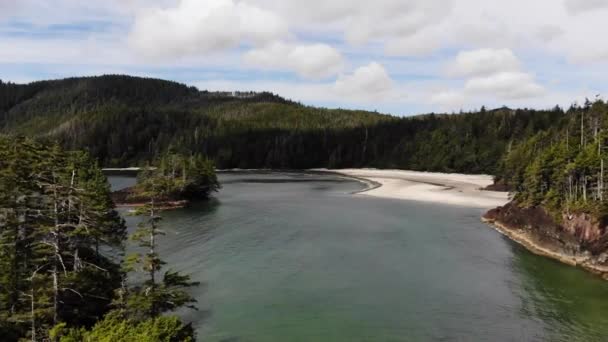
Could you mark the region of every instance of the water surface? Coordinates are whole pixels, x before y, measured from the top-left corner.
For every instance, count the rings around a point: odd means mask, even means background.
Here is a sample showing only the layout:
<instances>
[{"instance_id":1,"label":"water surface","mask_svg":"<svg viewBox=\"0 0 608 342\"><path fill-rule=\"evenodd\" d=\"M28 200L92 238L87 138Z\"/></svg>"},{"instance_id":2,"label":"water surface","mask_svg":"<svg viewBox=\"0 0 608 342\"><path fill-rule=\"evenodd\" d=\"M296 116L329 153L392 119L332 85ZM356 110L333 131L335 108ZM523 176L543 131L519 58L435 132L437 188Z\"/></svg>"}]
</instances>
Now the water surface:
<instances>
[{"instance_id":1,"label":"water surface","mask_svg":"<svg viewBox=\"0 0 608 342\"><path fill-rule=\"evenodd\" d=\"M200 310L181 313L197 328L200 339L206 341L608 341L608 283L590 274L529 253L479 221L482 210L350 195L363 187L360 183L331 176L278 173L253 173L249 174L221 174L223 188L211 201L188 208L164 213L163 229L168 233L162 240L161 255L176 269L187 272L204 285L193 290ZM129 216L127 220L132 228L138 220Z\"/></svg>"}]
</instances>

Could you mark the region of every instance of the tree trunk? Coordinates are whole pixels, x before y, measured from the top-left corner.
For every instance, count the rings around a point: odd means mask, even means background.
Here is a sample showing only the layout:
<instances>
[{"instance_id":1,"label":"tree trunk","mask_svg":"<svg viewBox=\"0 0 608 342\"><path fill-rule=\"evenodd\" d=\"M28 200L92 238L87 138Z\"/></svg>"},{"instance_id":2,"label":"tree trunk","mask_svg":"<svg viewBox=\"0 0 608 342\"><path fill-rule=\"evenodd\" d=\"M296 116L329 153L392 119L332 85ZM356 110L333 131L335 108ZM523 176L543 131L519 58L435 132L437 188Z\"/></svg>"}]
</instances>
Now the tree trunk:
<instances>
[{"instance_id":1,"label":"tree trunk","mask_svg":"<svg viewBox=\"0 0 608 342\"><path fill-rule=\"evenodd\" d=\"M56 178L53 176L54 216L54 223L55 225L52 232L53 237L54 257L52 270L53 286L53 323L54 325L58 323L59 295L59 287L58 272L60 260L60 245L59 247L60 240L59 236L60 232L59 223L59 208Z\"/></svg>"},{"instance_id":2,"label":"tree trunk","mask_svg":"<svg viewBox=\"0 0 608 342\"><path fill-rule=\"evenodd\" d=\"M150 272L151 288L150 292L153 298L152 303L151 311L152 317L156 317L156 312L155 301L154 297L156 284L155 277L156 270L155 259L155 233L156 225L155 220L154 197L151 197L151 203L150 214L151 218L150 241L150 249L149 251L151 259Z\"/></svg>"},{"instance_id":3,"label":"tree trunk","mask_svg":"<svg viewBox=\"0 0 608 342\"><path fill-rule=\"evenodd\" d=\"M580 144L581 148L583 147L584 143L584 113L581 113L581 140Z\"/></svg>"},{"instance_id":4,"label":"tree trunk","mask_svg":"<svg viewBox=\"0 0 608 342\"><path fill-rule=\"evenodd\" d=\"M34 276L32 276L31 295L31 304L30 308L31 312L31 340L32 342L36 342L36 329L35 308L35 296L34 283L33 285L34 280Z\"/></svg>"},{"instance_id":5,"label":"tree trunk","mask_svg":"<svg viewBox=\"0 0 608 342\"><path fill-rule=\"evenodd\" d=\"M600 188L599 195L600 201L603 201L603 197L604 183L603 179L604 175L604 161L605 160L601 159L600 180L599 178Z\"/></svg>"}]
</instances>

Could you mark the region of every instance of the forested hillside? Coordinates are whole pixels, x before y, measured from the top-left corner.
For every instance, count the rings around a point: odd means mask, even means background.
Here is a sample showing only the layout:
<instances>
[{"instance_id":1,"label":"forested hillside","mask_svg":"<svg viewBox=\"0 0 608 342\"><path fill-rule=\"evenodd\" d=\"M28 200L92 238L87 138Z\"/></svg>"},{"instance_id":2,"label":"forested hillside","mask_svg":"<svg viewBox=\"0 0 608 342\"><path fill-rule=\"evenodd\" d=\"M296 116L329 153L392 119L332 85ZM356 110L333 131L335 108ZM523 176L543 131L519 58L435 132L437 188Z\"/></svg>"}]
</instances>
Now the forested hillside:
<instances>
[{"instance_id":1,"label":"forested hillside","mask_svg":"<svg viewBox=\"0 0 608 342\"><path fill-rule=\"evenodd\" d=\"M504 153L519 141L551 127L565 118L562 109L543 111L501 109L454 115L432 114L410 118L401 118L364 111L333 110L303 106L269 93L226 94L203 91L173 82L124 76L103 76L39 82L24 85L0 83L0 132L43 137L58 141L67 149L86 149L105 166L128 166L142 164L161 154L169 148L207 155L221 168L252 168L373 167L472 173L494 173Z\"/></svg>"},{"instance_id":2,"label":"forested hillside","mask_svg":"<svg viewBox=\"0 0 608 342\"><path fill-rule=\"evenodd\" d=\"M606 174L608 151L608 104L599 99L564 109L536 110L503 108L456 114L432 114L403 118L364 111L334 110L304 106L269 93L222 93L205 91L172 82L123 76L104 76L39 82L23 85L0 83L0 137L6 133L11 141L22 135L44 139L70 150L85 150L103 166L142 166L162 156L201 156L200 165L216 165L221 168L273 168L286 169L364 167L393 168L429 171L494 174L499 186L513 190L515 200L505 208L495 210L485 219L511 226L518 235L522 227L544 247L585 257L589 252L598 258L594 263L605 264L604 253L608 250ZM23 313L25 302L13 294L3 300ZM194 159L170 157L185 170ZM1 281L11 286L26 286L11 284L16 275L8 274ZM49 325L51 321L47 294L44 314ZM171 167L170 178L163 172L164 179L179 179ZM16 261L9 255L2 261L6 265ZM43 155L52 155L52 150L43 150ZM33 272L29 265L23 272Z\"/></svg>"},{"instance_id":3,"label":"forested hillside","mask_svg":"<svg viewBox=\"0 0 608 342\"><path fill-rule=\"evenodd\" d=\"M548 130L541 131L529 138L519 142L506 152L497 171L497 180L508 185L514 192L514 200L506 206L490 210L483 219L494 224L505 234L533 250L565 262L583 267L608 279L608 201L605 184L608 152L606 148L608 141L608 104L599 99L594 102L587 101L583 106L572 108Z\"/></svg>"},{"instance_id":4,"label":"forested hillside","mask_svg":"<svg viewBox=\"0 0 608 342\"><path fill-rule=\"evenodd\" d=\"M541 205L559 216L563 210L576 213L581 212L593 213L595 217L604 218L608 212L608 206L606 205L605 180L608 169L608 104L600 100L593 102L588 101L582 107L574 107L548 130L541 131L528 139L521 141L506 153L498 171L499 180L509 184L516 192L516 200L527 206Z\"/></svg>"}]
</instances>

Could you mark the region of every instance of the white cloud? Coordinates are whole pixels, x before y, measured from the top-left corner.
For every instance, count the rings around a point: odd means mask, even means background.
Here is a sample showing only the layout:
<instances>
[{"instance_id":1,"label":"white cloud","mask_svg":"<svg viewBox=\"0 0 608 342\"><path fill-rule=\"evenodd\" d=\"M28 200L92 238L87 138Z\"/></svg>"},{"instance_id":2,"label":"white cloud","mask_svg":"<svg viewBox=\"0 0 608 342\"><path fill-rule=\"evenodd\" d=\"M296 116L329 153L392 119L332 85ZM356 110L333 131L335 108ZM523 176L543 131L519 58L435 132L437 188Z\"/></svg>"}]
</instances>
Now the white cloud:
<instances>
[{"instance_id":1,"label":"white cloud","mask_svg":"<svg viewBox=\"0 0 608 342\"><path fill-rule=\"evenodd\" d=\"M352 74L340 76L335 83L333 88L336 93L355 99L378 99L387 98L393 88L393 81L388 74L384 67L378 63L373 62L368 65L358 68Z\"/></svg>"},{"instance_id":2,"label":"white cloud","mask_svg":"<svg viewBox=\"0 0 608 342\"><path fill-rule=\"evenodd\" d=\"M388 89L382 96L382 101L378 101L378 94L371 96L362 93L362 89L351 92L345 92L341 89L337 89L336 83L328 81L318 82L279 80L232 80L212 79L192 83L200 89L220 90L231 91L237 90L248 91L270 91L292 100L315 105L326 106L332 108L347 108L369 110L376 110L381 109L385 112L396 114L407 112L407 114L419 114L423 110L412 110L410 106L417 103L412 101L412 97L405 96L402 94L415 94L417 98L423 98L423 91L418 87L401 86Z\"/></svg>"},{"instance_id":3,"label":"white cloud","mask_svg":"<svg viewBox=\"0 0 608 342\"><path fill-rule=\"evenodd\" d=\"M0 19L4 18L5 17L9 17L14 14L17 10L19 5L19 2L8 1L0 0Z\"/></svg>"},{"instance_id":4,"label":"white cloud","mask_svg":"<svg viewBox=\"0 0 608 342\"><path fill-rule=\"evenodd\" d=\"M518 99L536 97L544 94L544 88L535 82L533 77L527 73L519 72L502 72L488 76L473 78L467 81L464 88L466 93L477 94L490 94L502 99Z\"/></svg>"},{"instance_id":5,"label":"white cloud","mask_svg":"<svg viewBox=\"0 0 608 342\"><path fill-rule=\"evenodd\" d=\"M552 25L547 25L540 27L537 31L537 36L544 42L550 42L555 39L563 35L564 34L564 30L558 26Z\"/></svg>"},{"instance_id":6,"label":"white cloud","mask_svg":"<svg viewBox=\"0 0 608 342\"><path fill-rule=\"evenodd\" d=\"M381 4L364 0L362 1L351 1L351 6L353 6L357 12L350 17L348 23L345 28L345 36L348 41L355 44L362 44L378 38L386 38L389 42L394 39L401 39L415 34L421 30L434 24L441 19L449 12L451 4L451 0L429 0L425 1L411 0L384 0Z\"/></svg>"},{"instance_id":7,"label":"white cloud","mask_svg":"<svg viewBox=\"0 0 608 342\"><path fill-rule=\"evenodd\" d=\"M51 1L35 0L0 0L0 21L4 18L12 18L16 19L20 22L31 24L37 26L43 26L53 24L75 22L82 23L90 20L95 21L128 21L122 16L129 16L141 9L150 6L158 6L166 4L169 0L115 0L93 1L69 0L55 0Z\"/></svg>"},{"instance_id":8,"label":"white cloud","mask_svg":"<svg viewBox=\"0 0 608 342\"><path fill-rule=\"evenodd\" d=\"M344 61L341 53L337 50L326 44L295 45L280 42L276 42L260 48L252 50L248 52L244 55L244 60L249 64L270 69L282 69L293 70L301 76L308 78L323 78L336 75L341 72L344 66Z\"/></svg>"},{"instance_id":9,"label":"white cloud","mask_svg":"<svg viewBox=\"0 0 608 342\"><path fill-rule=\"evenodd\" d=\"M608 8L608 1L604 0L565 0L565 5L568 11L573 14L578 14L584 12Z\"/></svg>"},{"instance_id":10,"label":"white cloud","mask_svg":"<svg viewBox=\"0 0 608 342\"><path fill-rule=\"evenodd\" d=\"M572 58L576 50L572 48L572 43L587 46L597 42L597 33L608 31L608 23L605 19L606 11L597 11L608 6L608 0L522 0L500 1L473 0L378 0L373 2L362 0L309 0L305 2L298 0L245 0L281 14L297 32L313 32L343 37L348 42L355 45L372 42L383 44L386 52L392 55L414 56L427 55L448 48L465 46L469 48L525 48L549 51L578 63L586 63L592 60L608 60L602 52L589 52L590 58ZM577 13L584 11L586 15L572 16L573 11ZM428 39L417 39L417 35Z\"/></svg>"},{"instance_id":11,"label":"white cloud","mask_svg":"<svg viewBox=\"0 0 608 342\"><path fill-rule=\"evenodd\" d=\"M43 40L21 40L14 38L0 38L0 46L10 46L10 49L0 49L0 63L41 63L65 63L74 64L79 63L83 64L88 63L106 63L113 60L125 61L125 56L119 48L115 45L100 41L92 40L73 41L65 39Z\"/></svg>"},{"instance_id":12,"label":"white cloud","mask_svg":"<svg viewBox=\"0 0 608 342\"><path fill-rule=\"evenodd\" d=\"M131 43L137 50L150 57L180 57L186 55L200 54L233 48L245 43L254 44L265 44L284 37L288 34L287 24L279 16L274 13L243 2L235 2L231 0L181 0L177 7L165 9L159 8L151 9L140 12L136 17L129 39Z\"/></svg>"},{"instance_id":13,"label":"white cloud","mask_svg":"<svg viewBox=\"0 0 608 342\"><path fill-rule=\"evenodd\" d=\"M386 42L385 49L386 54L393 56L405 56L420 57L429 55L442 47L442 43L440 35L438 35L436 30L432 29L426 29L411 35L400 38L395 38Z\"/></svg>"},{"instance_id":14,"label":"white cloud","mask_svg":"<svg viewBox=\"0 0 608 342\"><path fill-rule=\"evenodd\" d=\"M516 71L520 69L520 62L510 49L479 49L477 50L460 52L457 56L455 62L448 69L449 74L460 77L464 77L490 75L499 72L512 71Z\"/></svg>"},{"instance_id":15,"label":"white cloud","mask_svg":"<svg viewBox=\"0 0 608 342\"><path fill-rule=\"evenodd\" d=\"M443 109L453 110L457 108L462 109L467 100L466 96L463 92L459 91L451 90L446 91L442 91L431 96L431 103L439 105Z\"/></svg>"},{"instance_id":16,"label":"white cloud","mask_svg":"<svg viewBox=\"0 0 608 342\"><path fill-rule=\"evenodd\" d=\"M353 83L364 84L356 71L338 78L338 82L331 78L342 73L350 65L365 65L372 60L379 62L386 77L373 77L367 88L389 88L381 85L392 83L392 89L377 92L380 107L396 98L395 94L409 94L406 111L413 106L469 106L473 104L542 105L551 106L559 89L559 101L581 95L591 96L608 91L604 81L608 76L608 45L602 43L601 34L608 31L608 0L493 0L307 0L117 0L95 1L69 0L0 0L0 25L8 33L16 22L20 35L0 35L0 45L11 49L0 49L0 73L22 78L51 75L55 69L74 70L75 76L86 70L122 70L153 75L159 71L168 78L187 81L193 78L222 79L228 71L231 78L267 85L272 80L292 83L281 90L294 92L307 90L306 101L312 104L332 98L361 104L361 94L371 94ZM251 74L252 69L289 70L307 79L316 79L318 83L271 72ZM51 29L52 24L73 28L75 34L63 35L64 31ZM467 50L455 58L450 52ZM389 58L392 56L410 56L426 58ZM527 57L519 62L515 54ZM432 89L421 90L431 82Z\"/></svg>"},{"instance_id":17,"label":"white cloud","mask_svg":"<svg viewBox=\"0 0 608 342\"><path fill-rule=\"evenodd\" d=\"M252 81L204 80L193 83L200 89L223 90L229 91L236 90L272 91L290 99L312 103L320 103L347 106L354 104L376 110L377 101L381 100L389 103L402 102L405 97L401 93L403 89L397 90L394 83L382 65L373 62L368 65L357 68L351 73L341 76L334 82L329 81L317 82L301 82L278 80Z\"/></svg>"},{"instance_id":18,"label":"white cloud","mask_svg":"<svg viewBox=\"0 0 608 342\"><path fill-rule=\"evenodd\" d=\"M462 108L465 104L477 101L481 99L489 100L493 102L497 100L511 100L528 99L545 95L545 89L537 83L532 75L521 70L521 62L510 49L479 49L459 52L454 61L448 67L448 75L466 78L465 84L461 90L443 90L431 96L431 102L439 105L443 108Z\"/></svg>"},{"instance_id":19,"label":"white cloud","mask_svg":"<svg viewBox=\"0 0 608 342\"><path fill-rule=\"evenodd\" d=\"M409 55L410 51L419 54L421 50L412 48L406 49L402 42L426 29L434 27L444 19L451 11L453 0L379 0L375 1L361 0L310 0L306 1L294 0L277 1L273 0L245 0L251 3L260 4L281 14L298 30L339 33L349 44L357 46L379 41L387 44L386 48L395 54Z\"/></svg>"}]
</instances>

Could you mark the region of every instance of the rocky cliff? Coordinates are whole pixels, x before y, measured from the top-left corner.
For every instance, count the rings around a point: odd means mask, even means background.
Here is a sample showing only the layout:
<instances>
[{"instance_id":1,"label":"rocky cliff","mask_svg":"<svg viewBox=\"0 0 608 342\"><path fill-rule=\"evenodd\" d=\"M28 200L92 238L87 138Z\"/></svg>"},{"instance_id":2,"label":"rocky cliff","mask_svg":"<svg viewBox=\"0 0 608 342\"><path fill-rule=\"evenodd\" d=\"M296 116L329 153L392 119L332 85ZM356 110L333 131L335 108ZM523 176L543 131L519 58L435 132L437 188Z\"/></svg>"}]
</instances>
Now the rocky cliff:
<instances>
[{"instance_id":1,"label":"rocky cliff","mask_svg":"<svg viewBox=\"0 0 608 342\"><path fill-rule=\"evenodd\" d=\"M583 213L575 214L563 214L560 223L543 208L539 206L533 207L523 207L516 202L512 202L504 206L491 210L483 216L483 220L495 226L499 231L537 254L548 256L569 264L579 266L601 275L608 280L608 235L607 222L595 218L588 214Z\"/></svg>"}]
</instances>

